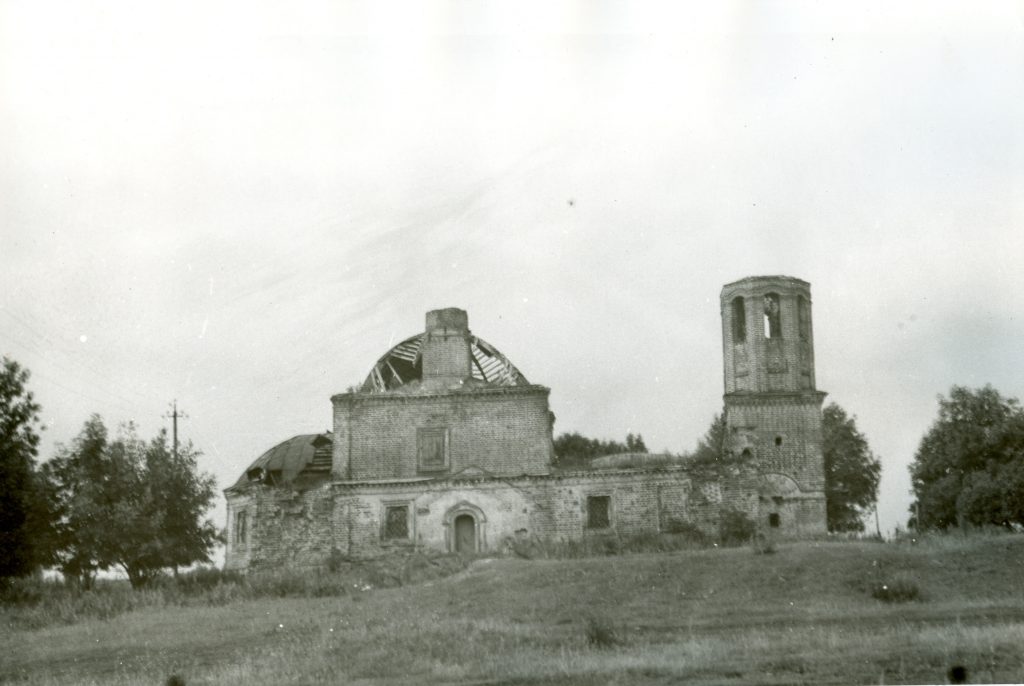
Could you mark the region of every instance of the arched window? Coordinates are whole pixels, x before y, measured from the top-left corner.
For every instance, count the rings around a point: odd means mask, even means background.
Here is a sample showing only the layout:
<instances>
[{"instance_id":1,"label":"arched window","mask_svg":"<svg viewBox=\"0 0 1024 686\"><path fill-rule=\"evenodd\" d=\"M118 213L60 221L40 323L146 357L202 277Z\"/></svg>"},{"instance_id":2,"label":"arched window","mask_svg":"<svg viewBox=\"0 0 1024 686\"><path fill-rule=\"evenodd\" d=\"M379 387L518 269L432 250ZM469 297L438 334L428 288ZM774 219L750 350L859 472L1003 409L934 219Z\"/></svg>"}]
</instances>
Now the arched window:
<instances>
[{"instance_id":1,"label":"arched window","mask_svg":"<svg viewBox=\"0 0 1024 686\"><path fill-rule=\"evenodd\" d=\"M798 328L800 341L808 341L810 338L810 311L808 301L802 295L798 295L797 299L798 309Z\"/></svg>"},{"instance_id":2,"label":"arched window","mask_svg":"<svg viewBox=\"0 0 1024 686\"><path fill-rule=\"evenodd\" d=\"M781 338L782 334L781 325L781 319L780 296L776 293L769 293L764 296L764 334L766 338Z\"/></svg>"},{"instance_id":3,"label":"arched window","mask_svg":"<svg viewBox=\"0 0 1024 686\"><path fill-rule=\"evenodd\" d=\"M732 300L731 307L732 329L733 343L742 343L746 342L746 326L745 303L743 297L737 297Z\"/></svg>"}]
</instances>

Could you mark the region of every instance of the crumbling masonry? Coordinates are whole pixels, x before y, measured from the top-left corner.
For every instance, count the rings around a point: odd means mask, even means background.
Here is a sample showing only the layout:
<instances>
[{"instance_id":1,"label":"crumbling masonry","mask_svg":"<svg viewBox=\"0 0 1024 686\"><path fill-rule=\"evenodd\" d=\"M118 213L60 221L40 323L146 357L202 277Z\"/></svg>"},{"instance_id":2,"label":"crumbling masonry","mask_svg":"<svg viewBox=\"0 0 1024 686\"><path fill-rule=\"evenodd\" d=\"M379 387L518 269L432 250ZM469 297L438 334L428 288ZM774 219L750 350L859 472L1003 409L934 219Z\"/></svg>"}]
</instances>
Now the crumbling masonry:
<instances>
[{"instance_id":1,"label":"crumbling masonry","mask_svg":"<svg viewBox=\"0 0 1024 686\"><path fill-rule=\"evenodd\" d=\"M601 458L586 469L562 470L552 467L552 418L546 387L529 383L520 371L493 346L470 333L466 312L453 308L428 312L425 331L396 345L377 362L360 389L333 396L333 432L292 437L259 457L226 492L228 508L226 569L324 565L332 554L368 558L389 550L419 548L456 552L501 551L518 539L579 539L589 536L628 535L694 526L712 534L725 507L740 510L780 537L822 534L826 527L821 417L824 393L816 390L809 283L786 276L751 277L726 285L721 292L727 450L738 458L730 470L705 471L670 456L626 455Z\"/></svg>"}]
</instances>

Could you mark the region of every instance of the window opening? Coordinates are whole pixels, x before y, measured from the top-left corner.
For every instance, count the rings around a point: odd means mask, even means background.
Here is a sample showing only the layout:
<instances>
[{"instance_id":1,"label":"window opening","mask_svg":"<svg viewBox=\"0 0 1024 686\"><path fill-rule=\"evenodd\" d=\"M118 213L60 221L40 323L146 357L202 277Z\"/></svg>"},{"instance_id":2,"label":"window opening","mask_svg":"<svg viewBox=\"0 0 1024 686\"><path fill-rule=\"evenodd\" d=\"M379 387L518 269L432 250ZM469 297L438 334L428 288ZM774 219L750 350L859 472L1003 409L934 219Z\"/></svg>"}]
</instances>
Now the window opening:
<instances>
[{"instance_id":1,"label":"window opening","mask_svg":"<svg viewBox=\"0 0 1024 686\"><path fill-rule=\"evenodd\" d=\"M587 501L587 528L592 529L606 529L610 527L610 496L588 496Z\"/></svg>"},{"instance_id":2,"label":"window opening","mask_svg":"<svg viewBox=\"0 0 1024 686\"><path fill-rule=\"evenodd\" d=\"M436 471L448 469L449 434L447 427L432 427L417 429L417 444L418 466L421 471Z\"/></svg>"},{"instance_id":3,"label":"window opening","mask_svg":"<svg viewBox=\"0 0 1024 686\"><path fill-rule=\"evenodd\" d=\"M770 513L769 516L769 526L772 528L780 528L780 515L777 513Z\"/></svg>"},{"instance_id":4,"label":"window opening","mask_svg":"<svg viewBox=\"0 0 1024 686\"><path fill-rule=\"evenodd\" d=\"M732 319L733 343L744 343L746 340L746 327L745 304L743 297L737 297L732 300Z\"/></svg>"},{"instance_id":5,"label":"window opening","mask_svg":"<svg viewBox=\"0 0 1024 686\"><path fill-rule=\"evenodd\" d=\"M802 295L798 295L797 300L798 306L797 310L798 314L798 328L800 341L808 341L810 338L810 312L808 302Z\"/></svg>"},{"instance_id":6,"label":"window opening","mask_svg":"<svg viewBox=\"0 0 1024 686\"><path fill-rule=\"evenodd\" d=\"M383 539L388 540L409 539L408 506L404 505L399 506L389 506L386 508L384 525L383 530Z\"/></svg>"},{"instance_id":7,"label":"window opening","mask_svg":"<svg viewBox=\"0 0 1024 686\"><path fill-rule=\"evenodd\" d=\"M781 446L783 442L783 440L781 436L776 436L774 440L775 446Z\"/></svg>"},{"instance_id":8,"label":"window opening","mask_svg":"<svg viewBox=\"0 0 1024 686\"><path fill-rule=\"evenodd\" d=\"M245 543L247 539L247 512L243 511L236 514L235 535L235 543Z\"/></svg>"},{"instance_id":9,"label":"window opening","mask_svg":"<svg viewBox=\"0 0 1024 686\"><path fill-rule=\"evenodd\" d=\"M764 296L764 333L766 338L781 338L781 323L780 296L776 293L769 293Z\"/></svg>"}]
</instances>

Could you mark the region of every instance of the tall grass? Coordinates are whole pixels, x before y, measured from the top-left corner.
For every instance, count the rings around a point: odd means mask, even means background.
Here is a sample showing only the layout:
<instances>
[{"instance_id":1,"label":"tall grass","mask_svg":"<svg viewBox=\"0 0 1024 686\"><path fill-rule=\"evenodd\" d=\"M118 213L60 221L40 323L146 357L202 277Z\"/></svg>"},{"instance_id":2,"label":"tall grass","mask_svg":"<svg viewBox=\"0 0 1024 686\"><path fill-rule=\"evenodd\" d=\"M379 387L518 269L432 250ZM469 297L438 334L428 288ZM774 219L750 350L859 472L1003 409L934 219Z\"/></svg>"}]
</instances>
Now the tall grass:
<instances>
[{"instance_id":1,"label":"tall grass","mask_svg":"<svg viewBox=\"0 0 1024 686\"><path fill-rule=\"evenodd\" d=\"M126 580L99 579L90 590L82 590L54 579L26 578L15 580L0 593L0 623L12 628L36 629L54 624L70 624L89 619L107 620L135 610L186 607L220 606L239 601L266 598L308 598L358 596L382 587L392 587L449 575L465 568L467 561L456 556L432 556L420 554L341 564L332 571L325 569L278 570L245 574L208 567L198 568L174 577L160 577L144 589L132 589Z\"/></svg>"},{"instance_id":2,"label":"tall grass","mask_svg":"<svg viewBox=\"0 0 1024 686\"><path fill-rule=\"evenodd\" d=\"M992 539L938 558L922 547L868 543L786 543L785 554L765 556L739 550L530 562L508 559L473 564L465 573L413 587L351 592L331 599L316 595L328 582L310 572L308 585L269 575L230 582L263 598L226 607L172 607L133 613L118 620L4 633L1 625L0 681L52 685L164 683L172 673L193 684L303 684L538 683L942 683L952 665L968 667L972 681L1024 682L1023 626L1024 596L1018 577L1024 563L1024 537ZM926 602L894 604L871 600L870 585L879 579L908 578L927 591ZM404 575L415 580L414 566L437 569L431 561L384 566L379 582L397 586ZM198 597L222 585L213 573L190 581Z\"/></svg>"},{"instance_id":3,"label":"tall grass","mask_svg":"<svg viewBox=\"0 0 1024 686\"><path fill-rule=\"evenodd\" d=\"M705 548L712 544L705 538L696 536L690 531L676 533L645 533L633 535L619 535L615 533L605 533L595 534L579 539L537 539L517 540L511 544L511 550L514 555L527 559L576 559L633 553L648 553L667 552Z\"/></svg>"}]
</instances>

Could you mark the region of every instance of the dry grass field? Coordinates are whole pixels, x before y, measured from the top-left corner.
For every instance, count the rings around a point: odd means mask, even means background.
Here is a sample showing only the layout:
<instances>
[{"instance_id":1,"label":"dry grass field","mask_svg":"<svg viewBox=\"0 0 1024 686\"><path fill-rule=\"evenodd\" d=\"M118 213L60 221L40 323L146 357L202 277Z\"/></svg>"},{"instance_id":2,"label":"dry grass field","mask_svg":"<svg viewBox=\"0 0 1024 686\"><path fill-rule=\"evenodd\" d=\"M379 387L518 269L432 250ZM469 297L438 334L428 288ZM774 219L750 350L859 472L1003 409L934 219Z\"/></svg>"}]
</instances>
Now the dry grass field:
<instances>
[{"instance_id":1,"label":"dry grass field","mask_svg":"<svg viewBox=\"0 0 1024 686\"><path fill-rule=\"evenodd\" d=\"M804 542L778 545L773 554L758 554L748 547L556 560L480 559L451 576L390 588L354 587L343 595L315 598L233 599L226 590L219 601L197 606L151 604L104 619L90 618L28 626L11 607L0 612L0 682L52 684L163 684L174 673L186 684L666 684L687 681L706 684L945 683L950 666L964 665L971 683L1024 683L1024 536L963 536L951 535L914 542Z\"/></svg>"}]
</instances>

